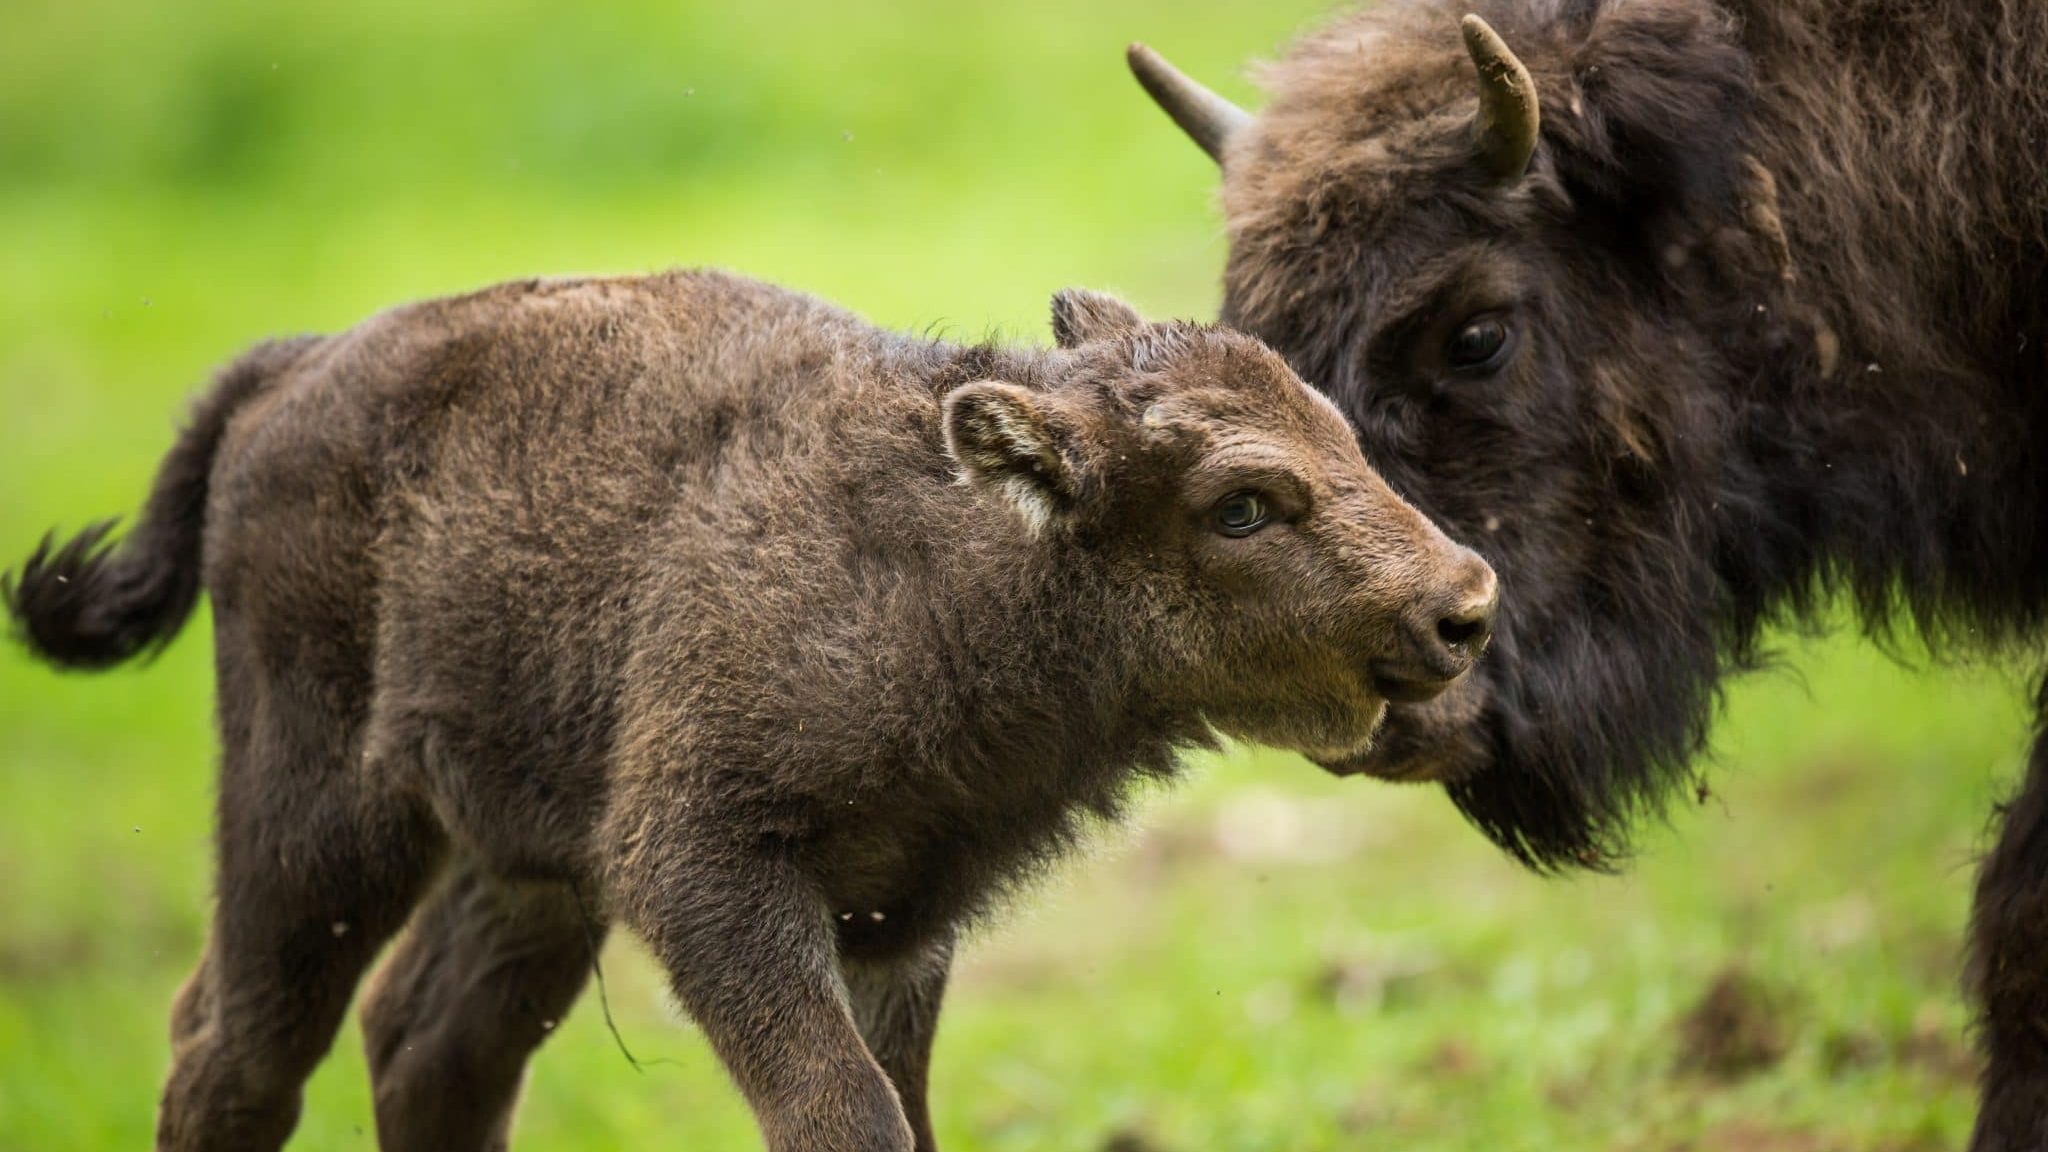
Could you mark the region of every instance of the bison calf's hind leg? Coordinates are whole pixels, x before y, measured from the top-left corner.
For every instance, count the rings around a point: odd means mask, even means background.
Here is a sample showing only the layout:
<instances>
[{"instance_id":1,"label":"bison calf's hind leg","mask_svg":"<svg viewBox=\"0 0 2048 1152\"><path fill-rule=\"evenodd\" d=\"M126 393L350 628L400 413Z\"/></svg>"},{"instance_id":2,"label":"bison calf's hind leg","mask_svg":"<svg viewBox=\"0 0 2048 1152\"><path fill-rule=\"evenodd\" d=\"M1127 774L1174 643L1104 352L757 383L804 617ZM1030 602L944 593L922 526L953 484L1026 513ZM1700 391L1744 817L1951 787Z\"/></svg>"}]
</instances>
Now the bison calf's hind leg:
<instances>
[{"instance_id":1,"label":"bison calf's hind leg","mask_svg":"<svg viewBox=\"0 0 2048 1152\"><path fill-rule=\"evenodd\" d=\"M223 675L221 701L225 746L220 803L218 901L204 959L179 996L172 1015L172 1066L161 1104L156 1145L163 1152L263 1152L281 1147L298 1120L302 1083L329 1048L362 971L405 916L432 867L439 837L430 819L401 805L368 799L357 787L346 726L267 691L252 696Z\"/></svg>"},{"instance_id":2,"label":"bison calf's hind leg","mask_svg":"<svg viewBox=\"0 0 2048 1152\"><path fill-rule=\"evenodd\" d=\"M756 1114L769 1152L910 1152L916 1144L894 1088L860 1035L841 982L832 918L815 888L773 843L735 844L733 829L745 825L707 818L699 824L651 813L635 835L613 839L624 855L612 868L615 908L668 970L677 997L704 1033Z\"/></svg>"},{"instance_id":3,"label":"bison calf's hind leg","mask_svg":"<svg viewBox=\"0 0 2048 1152\"><path fill-rule=\"evenodd\" d=\"M1982 1013L1980 1038L1987 1057L1982 1106L1971 1145L1972 1152L2035 1152L2048 1147L2048 685L2044 685L2041 724L2021 789L2005 810L1999 837L1979 876L1971 926L1969 983Z\"/></svg>"},{"instance_id":4,"label":"bison calf's hind leg","mask_svg":"<svg viewBox=\"0 0 2048 1152\"><path fill-rule=\"evenodd\" d=\"M564 883L504 883L468 865L452 870L420 911L396 951L375 978L361 1014L372 1077L379 1142L384 1152L500 1152L508 1146L511 1119L528 1059L561 1020L585 985L604 926L587 922L575 894Z\"/></svg>"}]
</instances>

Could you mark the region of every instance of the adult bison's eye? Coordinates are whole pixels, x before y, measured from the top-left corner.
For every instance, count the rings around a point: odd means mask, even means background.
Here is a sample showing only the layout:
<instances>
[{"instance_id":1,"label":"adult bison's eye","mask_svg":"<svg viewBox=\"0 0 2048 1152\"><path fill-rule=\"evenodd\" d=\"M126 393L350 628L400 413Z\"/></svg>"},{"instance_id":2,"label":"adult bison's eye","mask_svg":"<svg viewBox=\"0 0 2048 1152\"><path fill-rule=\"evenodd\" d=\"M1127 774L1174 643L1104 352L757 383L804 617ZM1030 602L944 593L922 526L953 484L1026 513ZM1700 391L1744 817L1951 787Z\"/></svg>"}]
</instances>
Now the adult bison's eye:
<instances>
[{"instance_id":1,"label":"adult bison's eye","mask_svg":"<svg viewBox=\"0 0 2048 1152\"><path fill-rule=\"evenodd\" d=\"M1449 365L1453 370L1470 371L1495 367L1504 360L1511 342L1511 331L1506 321L1500 316L1482 316L1467 323L1456 332L1449 343L1447 355Z\"/></svg>"},{"instance_id":2,"label":"adult bison's eye","mask_svg":"<svg viewBox=\"0 0 2048 1152\"><path fill-rule=\"evenodd\" d=\"M1265 526L1269 519L1268 503L1258 492L1242 491L1226 497L1215 506L1212 513L1216 529L1223 535L1234 537L1249 536Z\"/></svg>"}]
</instances>

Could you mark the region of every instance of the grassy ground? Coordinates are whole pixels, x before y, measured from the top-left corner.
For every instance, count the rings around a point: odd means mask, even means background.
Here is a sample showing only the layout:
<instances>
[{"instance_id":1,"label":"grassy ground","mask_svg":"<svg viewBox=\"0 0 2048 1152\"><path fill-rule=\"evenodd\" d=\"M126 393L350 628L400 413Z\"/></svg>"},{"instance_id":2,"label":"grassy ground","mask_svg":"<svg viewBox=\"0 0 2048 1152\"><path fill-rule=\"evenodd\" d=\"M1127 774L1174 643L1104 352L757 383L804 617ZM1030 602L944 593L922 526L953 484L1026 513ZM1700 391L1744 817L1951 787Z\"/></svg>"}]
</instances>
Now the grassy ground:
<instances>
[{"instance_id":1,"label":"grassy ground","mask_svg":"<svg viewBox=\"0 0 2048 1152\"><path fill-rule=\"evenodd\" d=\"M819 292L892 324L1042 339L1045 296L1068 282L1121 289L1151 314L1212 315L1221 256L1207 163L1145 106L1120 68L1120 45L1142 35L1241 98L1238 68L1315 15L1318 4L1048 0L1030 5L751 3L273 5L247 0L33 0L9 12L0 69L0 539L15 557L45 528L131 508L168 439L169 418L209 368L258 335L342 326L387 303L526 273L720 263ZM1720 730L1714 795L1653 835L1632 877L1539 883L1497 858L1434 792L1324 779L1299 760L1255 751L1191 765L1190 781L1029 898L971 950L940 1037L935 1097L942 1139L953 1149L1928 1149L1957 1146L1968 1126L1970 1067L1954 980L1956 944L1985 813L2020 759L2024 713L2016 683L1994 671L1913 673L1843 640L1792 650L1797 670L1742 684ZM202 623L150 670L60 678L0 652L0 1148L94 1150L147 1146L169 996L195 955L207 902L210 771L208 645ZM755 1147L745 1110L630 942L608 954L609 997L635 1073L588 1002L539 1058L520 1129L524 1148ZM371 1148L364 1069L351 1031L311 1086L299 1149Z\"/></svg>"}]
</instances>

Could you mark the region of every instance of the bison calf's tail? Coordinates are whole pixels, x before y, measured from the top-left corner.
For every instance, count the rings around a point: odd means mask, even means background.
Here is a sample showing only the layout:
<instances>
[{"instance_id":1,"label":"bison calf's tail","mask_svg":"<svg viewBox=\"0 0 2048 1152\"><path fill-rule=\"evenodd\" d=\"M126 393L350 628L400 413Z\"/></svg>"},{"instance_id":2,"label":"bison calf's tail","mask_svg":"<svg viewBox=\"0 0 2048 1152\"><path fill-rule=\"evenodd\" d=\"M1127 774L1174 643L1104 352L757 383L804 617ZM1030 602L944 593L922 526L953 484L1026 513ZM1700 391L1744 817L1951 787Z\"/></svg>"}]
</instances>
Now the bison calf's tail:
<instances>
[{"instance_id":1,"label":"bison calf's tail","mask_svg":"<svg viewBox=\"0 0 2048 1152\"><path fill-rule=\"evenodd\" d=\"M107 542L115 521L93 524L60 546L52 533L15 573L0 575L0 594L17 636L34 654L60 668L101 669L160 649L174 637L196 603L200 588L208 478L219 442L234 411L302 352L309 339L261 345L228 368L195 406L190 421L161 464L139 522L117 545Z\"/></svg>"}]
</instances>

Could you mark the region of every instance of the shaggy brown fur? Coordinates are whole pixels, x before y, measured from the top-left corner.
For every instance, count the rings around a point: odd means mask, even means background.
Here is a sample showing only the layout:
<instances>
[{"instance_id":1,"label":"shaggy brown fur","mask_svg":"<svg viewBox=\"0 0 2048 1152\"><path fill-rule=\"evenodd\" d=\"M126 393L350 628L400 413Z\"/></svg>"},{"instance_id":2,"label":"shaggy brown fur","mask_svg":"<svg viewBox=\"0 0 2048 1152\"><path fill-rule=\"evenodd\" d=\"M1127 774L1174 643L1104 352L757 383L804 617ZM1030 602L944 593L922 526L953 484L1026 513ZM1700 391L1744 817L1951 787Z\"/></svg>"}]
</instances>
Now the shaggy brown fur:
<instances>
[{"instance_id":1,"label":"shaggy brown fur","mask_svg":"<svg viewBox=\"0 0 2048 1152\"><path fill-rule=\"evenodd\" d=\"M1625 851L1628 828L1689 780L1723 673L1755 663L1760 629L1849 593L1879 633L1903 612L1939 644L1985 648L2039 639L2048 592L2043 463L2048 323L2048 5L2024 0L1395 0L1330 22L1265 73L1272 102L1222 150L1231 245L1224 319L1269 341L1345 407L1389 481L1495 561L1510 592L1497 655L1468 686L1428 706L1397 707L1367 771L1442 780L1473 822L1525 861L1543 867L1607 863ZM1991 1069L1976 1145L1982 1151L2048 1148L2048 743L2041 745L1984 873L1973 937ZM1474 148L1477 81L1458 29L1468 9L1494 26L1535 79L1542 133L1527 172L1501 181ZM1455 366L1451 347L1475 327L1509 339L1491 362Z\"/></svg>"},{"instance_id":2,"label":"shaggy brown fur","mask_svg":"<svg viewBox=\"0 0 2048 1152\"><path fill-rule=\"evenodd\" d=\"M58 663L98 667L168 638L203 580L214 596L223 744L218 911L203 963L178 999L158 1147L250 1151L280 1146L362 969L423 899L363 1008L381 1143L388 1150L502 1149L525 1061L578 994L605 921L620 920L647 942L753 1106L776 1152L931 1149L925 1067L956 931L1093 817L1110 817L1132 778L1168 774L1176 750L1224 733L1342 761L1368 745L1389 695L1426 697L1458 678L1487 640L1493 574L1395 496L1366 464L1342 416L1249 337L1186 325L1147 325L1110 298L1066 292L1054 304L1057 351L946 345L884 333L812 299L718 274L519 284L391 312L341 336L265 347L229 370L165 465L144 521L118 550L100 549L101 529L26 566L8 601L31 647Z\"/></svg>"}]
</instances>

